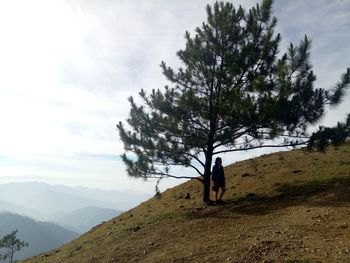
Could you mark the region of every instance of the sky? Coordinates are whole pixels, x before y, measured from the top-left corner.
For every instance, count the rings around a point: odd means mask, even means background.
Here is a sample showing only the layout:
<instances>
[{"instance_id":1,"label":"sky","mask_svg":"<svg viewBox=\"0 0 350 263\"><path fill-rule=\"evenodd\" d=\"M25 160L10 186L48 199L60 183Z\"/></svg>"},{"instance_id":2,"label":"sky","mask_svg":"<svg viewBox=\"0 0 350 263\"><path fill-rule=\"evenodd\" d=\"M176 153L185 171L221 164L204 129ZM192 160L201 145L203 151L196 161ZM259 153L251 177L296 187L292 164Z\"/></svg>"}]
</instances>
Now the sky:
<instances>
[{"instance_id":1,"label":"sky","mask_svg":"<svg viewBox=\"0 0 350 263\"><path fill-rule=\"evenodd\" d=\"M161 60L176 69L180 64L175 52L184 47L184 34L187 29L190 33L206 19L205 5L215 1L191 0L77 0L73 1L65 0L0 0L0 182L20 180L38 180L50 183L110 189L131 189L150 193L154 192L154 182L147 183L127 177L125 167L119 157L124 151L116 127L117 122L127 119L130 107L127 99L130 95L136 97L140 89L149 90L161 88L168 84L159 67ZM272 14L278 18L277 32L281 33L282 39L280 49L282 54L291 41L296 45L306 34L312 41L312 54L311 59L317 79L315 87L331 88L350 64L350 0L317 0L313 1L295 0L275 0ZM350 111L350 89L342 104L326 115L318 125L333 125L345 119L346 113ZM272 151L268 150L224 155L224 165ZM251 0L232 1L237 7L240 3L246 9L258 2ZM182 182L171 179L162 181L161 190Z\"/></svg>"}]
</instances>

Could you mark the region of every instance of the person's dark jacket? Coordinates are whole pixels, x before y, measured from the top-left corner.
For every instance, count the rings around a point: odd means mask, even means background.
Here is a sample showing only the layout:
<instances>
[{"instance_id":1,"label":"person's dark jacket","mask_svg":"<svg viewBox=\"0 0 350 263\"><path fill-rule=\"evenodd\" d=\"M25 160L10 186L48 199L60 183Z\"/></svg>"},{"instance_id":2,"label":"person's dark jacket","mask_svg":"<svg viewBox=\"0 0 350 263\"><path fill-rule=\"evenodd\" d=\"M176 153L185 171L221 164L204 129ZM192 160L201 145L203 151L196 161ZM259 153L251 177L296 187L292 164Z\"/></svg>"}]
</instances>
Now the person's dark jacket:
<instances>
[{"instance_id":1,"label":"person's dark jacket","mask_svg":"<svg viewBox=\"0 0 350 263\"><path fill-rule=\"evenodd\" d=\"M222 165L214 165L212 171L212 179L216 185L221 185L225 184L225 180L224 169Z\"/></svg>"}]
</instances>

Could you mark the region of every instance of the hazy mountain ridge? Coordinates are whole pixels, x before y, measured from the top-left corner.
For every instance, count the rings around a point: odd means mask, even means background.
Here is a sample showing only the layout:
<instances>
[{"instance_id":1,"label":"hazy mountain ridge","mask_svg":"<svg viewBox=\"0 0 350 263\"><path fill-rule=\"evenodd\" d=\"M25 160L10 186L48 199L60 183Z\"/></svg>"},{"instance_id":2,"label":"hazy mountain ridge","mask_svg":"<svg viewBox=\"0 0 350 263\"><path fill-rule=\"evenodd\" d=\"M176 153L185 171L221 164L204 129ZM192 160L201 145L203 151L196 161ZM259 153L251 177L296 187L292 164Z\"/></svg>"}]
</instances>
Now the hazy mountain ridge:
<instances>
[{"instance_id":1,"label":"hazy mountain ridge","mask_svg":"<svg viewBox=\"0 0 350 263\"><path fill-rule=\"evenodd\" d=\"M23 215L27 215L36 214L36 211L33 211L28 209L21 205L15 204L15 203L2 200L0 200L0 212L11 212L15 214Z\"/></svg>"},{"instance_id":2,"label":"hazy mountain ridge","mask_svg":"<svg viewBox=\"0 0 350 263\"><path fill-rule=\"evenodd\" d=\"M113 190L105 190L89 188L79 187L74 188L60 185L51 185L40 182L18 182L14 183L0 184L0 200L4 201L0 203L0 211L11 211L20 214L27 215L38 220L52 220L57 213L67 213L72 212L78 209L89 207L98 207L120 211L129 209L150 197L150 195L133 191ZM11 203L14 206L11 208ZM20 210L23 206L23 211Z\"/></svg>"},{"instance_id":3,"label":"hazy mountain ridge","mask_svg":"<svg viewBox=\"0 0 350 263\"><path fill-rule=\"evenodd\" d=\"M79 235L78 233L68 230L56 224L48 222L44 222L36 221L28 217L23 216L7 212L0 212L0 235L1 237L12 232L12 231L16 229L18 230L17 237L24 241L29 242L29 246L22 249L22 250L15 254L15 259L21 259L35 255L39 253L47 251L58 247L78 237Z\"/></svg>"},{"instance_id":4,"label":"hazy mountain ridge","mask_svg":"<svg viewBox=\"0 0 350 263\"><path fill-rule=\"evenodd\" d=\"M83 233L87 231L92 227L104 221L110 220L112 218L122 213L122 211L115 210L106 208L94 207L86 207L75 210L71 212L61 213L57 213L55 217L51 220L63 226L68 229L72 230L79 233Z\"/></svg>"}]
</instances>

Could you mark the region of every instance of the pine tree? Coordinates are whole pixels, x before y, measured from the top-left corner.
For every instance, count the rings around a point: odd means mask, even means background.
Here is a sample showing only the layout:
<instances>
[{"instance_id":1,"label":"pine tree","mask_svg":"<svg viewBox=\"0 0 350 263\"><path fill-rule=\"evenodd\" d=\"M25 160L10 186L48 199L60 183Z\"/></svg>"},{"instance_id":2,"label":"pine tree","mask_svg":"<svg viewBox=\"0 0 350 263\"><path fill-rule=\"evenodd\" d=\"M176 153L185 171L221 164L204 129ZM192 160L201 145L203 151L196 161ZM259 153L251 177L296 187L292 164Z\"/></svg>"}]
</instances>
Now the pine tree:
<instances>
[{"instance_id":1,"label":"pine tree","mask_svg":"<svg viewBox=\"0 0 350 263\"><path fill-rule=\"evenodd\" d=\"M20 250L24 247L29 245L28 242L23 241L19 239L16 237L18 230L14 230L9 234L4 236L0 241L0 248L7 250L7 253L3 255L0 256L0 259L4 260L8 259L9 261L7 262L12 263L13 261L13 259L14 253Z\"/></svg>"},{"instance_id":2,"label":"pine tree","mask_svg":"<svg viewBox=\"0 0 350 263\"><path fill-rule=\"evenodd\" d=\"M171 173L170 168L176 166L193 168L201 177L194 177L203 183L203 202L209 202L211 165L213 156L224 153L267 147L280 147L304 145L315 146L322 150L329 143L340 143L350 136L350 115L345 123L340 123L334 128L321 127L319 131L310 136L306 132L307 127L316 123L324 115L327 106L339 104L350 81L350 68L345 72L333 89L327 90L314 87L315 76L309 59L311 42L306 35L298 45L291 44L285 54L279 56L280 35L274 33L277 21L271 14L272 0L266 0L247 11L240 6L237 10L231 3L216 2L213 6L207 5L207 22L195 29L195 36L185 33L186 47L176 53L184 66L176 71L162 62L161 66L163 73L173 86L160 90L153 90L149 95L142 89L139 94L145 104L138 106L130 96L131 107L130 116L127 120L127 128L121 121L117 126L126 151L133 153L128 156L123 153L122 158L127 167L127 173L134 177L162 179L166 177L185 178L194 178L190 176L178 176Z\"/></svg>"}]
</instances>

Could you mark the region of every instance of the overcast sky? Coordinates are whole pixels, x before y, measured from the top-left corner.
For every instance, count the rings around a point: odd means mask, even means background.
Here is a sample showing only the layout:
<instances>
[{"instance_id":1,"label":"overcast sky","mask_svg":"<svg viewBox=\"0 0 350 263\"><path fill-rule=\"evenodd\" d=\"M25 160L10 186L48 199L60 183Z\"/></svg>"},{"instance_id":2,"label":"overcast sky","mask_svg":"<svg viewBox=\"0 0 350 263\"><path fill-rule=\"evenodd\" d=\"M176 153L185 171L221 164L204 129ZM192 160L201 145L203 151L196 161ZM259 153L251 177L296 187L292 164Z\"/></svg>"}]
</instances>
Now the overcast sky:
<instances>
[{"instance_id":1,"label":"overcast sky","mask_svg":"<svg viewBox=\"0 0 350 263\"><path fill-rule=\"evenodd\" d=\"M118 156L124 151L115 125L128 116L129 106L126 98L136 94L141 88L147 90L162 88L166 83L159 66L162 59L175 68L179 65L175 52L184 47L184 31L191 31L205 20L205 5L215 1L191 0L43 0L0 0L0 182L18 179L40 179L48 182L104 188L124 188L153 192L154 183L145 183L141 180L130 180L125 173L125 168ZM316 87L331 88L350 64L350 0L318 0L312 1L296 0L290 1L276 0L273 9L278 21L277 31L282 35L281 53L290 42L298 43L306 33L312 40L312 61L317 78ZM346 112L350 112L350 91L341 106L335 109L323 119L323 123L331 125L345 118ZM231 154L224 157L224 162L228 163L260 154L259 152ZM250 8L256 1L239 0L231 2ZM162 184L163 189L177 183L173 181L167 181Z\"/></svg>"}]
</instances>

